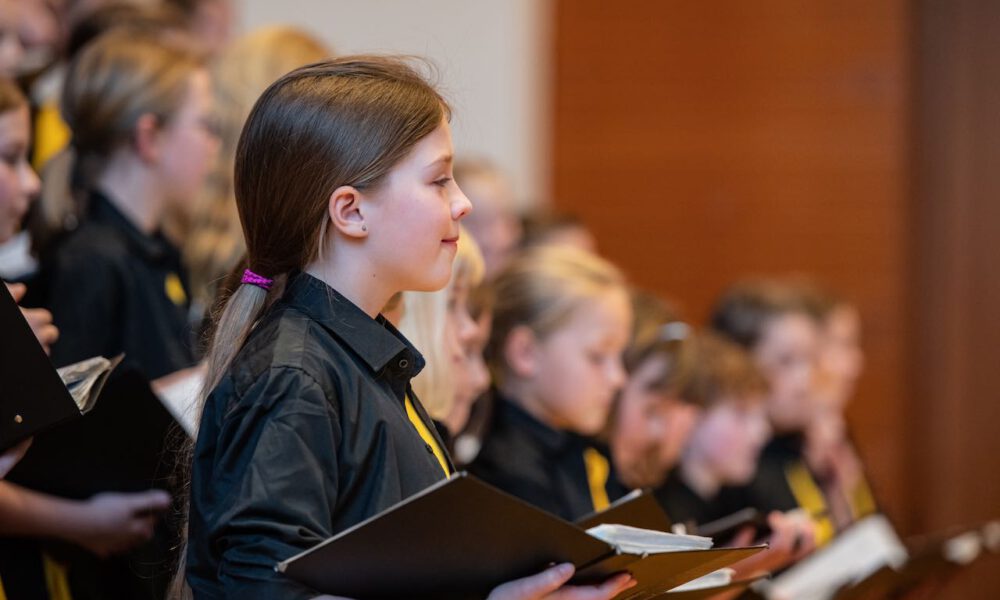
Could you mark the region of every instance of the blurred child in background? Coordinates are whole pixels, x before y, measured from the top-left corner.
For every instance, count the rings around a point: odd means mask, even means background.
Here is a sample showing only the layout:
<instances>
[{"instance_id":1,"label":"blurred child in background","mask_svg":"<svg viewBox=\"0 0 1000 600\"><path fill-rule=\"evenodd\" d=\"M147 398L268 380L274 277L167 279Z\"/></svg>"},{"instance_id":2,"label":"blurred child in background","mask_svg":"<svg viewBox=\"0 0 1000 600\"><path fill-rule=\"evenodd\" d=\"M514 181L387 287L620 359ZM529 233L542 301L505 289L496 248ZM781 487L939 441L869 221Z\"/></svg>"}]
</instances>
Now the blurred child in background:
<instances>
[{"instance_id":1,"label":"blurred child in background","mask_svg":"<svg viewBox=\"0 0 1000 600\"><path fill-rule=\"evenodd\" d=\"M469 471L493 485L557 515L571 520L604 508L625 490L616 485L608 459L591 438L604 430L614 397L626 380L622 357L631 329L631 305L622 274L611 264L585 251L570 248L541 247L515 258L494 282L495 304L493 326L487 354L496 378L497 401L490 430Z\"/></svg>"}]
</instances>

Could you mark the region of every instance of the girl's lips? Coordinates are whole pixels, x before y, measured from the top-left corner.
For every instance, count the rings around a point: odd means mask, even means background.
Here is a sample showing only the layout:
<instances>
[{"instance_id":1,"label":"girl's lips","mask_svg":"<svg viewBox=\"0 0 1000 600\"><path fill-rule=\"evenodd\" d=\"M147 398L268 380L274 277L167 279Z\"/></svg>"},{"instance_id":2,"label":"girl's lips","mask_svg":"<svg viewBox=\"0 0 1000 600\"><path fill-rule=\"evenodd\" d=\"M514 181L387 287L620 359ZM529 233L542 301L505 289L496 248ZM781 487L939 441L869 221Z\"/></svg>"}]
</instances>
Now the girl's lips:
<instances>
[{"instance_id":1,"label":"girl's lips","mask_svg":"<svg viewBox=\"0 0 1000 600\"><path fill-rule=\"evenodd\" d=\"M442 240L442 243L453 244L457 244L459 240L459 236L456 236L452 238L447 238Z\"/></svg>"}]
</instances>

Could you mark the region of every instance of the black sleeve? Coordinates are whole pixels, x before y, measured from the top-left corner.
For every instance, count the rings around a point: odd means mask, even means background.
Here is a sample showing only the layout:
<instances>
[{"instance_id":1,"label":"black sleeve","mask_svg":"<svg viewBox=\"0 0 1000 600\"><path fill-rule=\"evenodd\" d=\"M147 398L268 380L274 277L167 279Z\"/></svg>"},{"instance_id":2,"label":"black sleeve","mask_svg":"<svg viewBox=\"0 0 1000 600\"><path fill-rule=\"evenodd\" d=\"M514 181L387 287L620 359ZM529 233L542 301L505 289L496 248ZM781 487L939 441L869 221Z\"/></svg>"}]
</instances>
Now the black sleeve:
<instances>
[{"instance_id":1,"label":"black sleeve","mask_svg":"<svg viewBox=\"0 0 1000 600\"><path fill-rule=\"evenodd\" d=\"M59 339L52 348L51 359L56 366L61 366L99 355L109 357L121 352L118 313L121 290L121 280L113 265L109 261L87 256L62 256L52 266L48 276L49 287L46 307L52 312L54 323L59 330Z\"/></svg>"},{"instance_id":2,"label":"black sleeve","mask_svg":"<svg viewBox=\"0 0 1000 600\"><path fill-rule=\"evenodd\" d=\"M295 582L274 570L275 564L313 546L332 535L332 520L338 497L338 444L341 437L339 421L330 401L312 378L296 368L273 368L219 417L218 438L208 445L201 438L198 445L212 449L203 455L197 448L192 483L190 552L210 551L218 572L205 574L189 569L188 578L214 578L224 591L224 597L243 600L279 598L287 599L314 598L317 592Z\"/></svg>"}]
</instances>

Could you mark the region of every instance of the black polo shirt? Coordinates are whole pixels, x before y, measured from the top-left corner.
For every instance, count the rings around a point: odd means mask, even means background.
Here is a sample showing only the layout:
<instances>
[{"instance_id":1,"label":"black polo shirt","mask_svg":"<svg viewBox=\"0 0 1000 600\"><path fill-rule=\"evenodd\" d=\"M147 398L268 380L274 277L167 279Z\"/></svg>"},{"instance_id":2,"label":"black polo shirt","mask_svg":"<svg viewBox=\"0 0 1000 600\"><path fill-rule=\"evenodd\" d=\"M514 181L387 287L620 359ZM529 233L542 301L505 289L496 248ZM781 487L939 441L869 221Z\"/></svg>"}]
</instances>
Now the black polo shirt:
<instances>
[{"instance_id":1,"label":"black polo shirt","mask_svg":"<svg viewBox=\"0 0 1000 600\"><path fill-rule=\"evenodd\" d=\"M673 523L681 523L689 527L706 524L731 515L747 506L743 498L725 486L714 497L704 498L691 488L684 480L678 466L670 472L662 485L654 491L654 495ZM715 540L717 546L728 540Z\"/></svg>"},{"instance_id":2,"label":"black polo shirt","mask_svg":"<svg viewBox=\"0 0 1000 600\"><path fill-rule=\"evenodd\" d=\"M756 472L751 482L744 486L727 489L725 495L745 499L749 505L765 514L775 511L785 512L801 507L788 481L788 470L792 467L807 469L804 454L804 436L799 433L774 435L765 446L760 455Z\"/></svg>"},{"instance_id":3,"label":"black polo shirt","mask_svg":"<svg viewBox=\"0 0 1000 600\"><path fill-rule=\"evenodd\" d=\"M430 431L436 430L410 389L410 380L423 366L423 358L385 318L374 319L322 282L304 273L292 278L284 297L257 325L220 384L207 399L196 444L191 485L187 578L196 598L285 599L313 598L317 593L275 572L274 565L432 485L444 476L436 458L414 428L405 411L404 394L410 394L419 415Z\"/></svg>"},{"instance_id":4,"label":"black polo shirt","mask_svg":"<svg viewBox=\"0 0 1000 600\"><path fill-rule=\"evenodd\" d=\"M481 450L468 468L469 472L489 483L540 508L568 520L574 520L594 512L595 508L587 476L584 454L588 449L596 449L607 459L608 453L595 442L570 432L554 429L536 419L512 401L497 394L491 427L484 439ZM608 460L609 476L605 487L610 501L614 501L629 491L614 476L612 461Z\"/></svg>"},{"instance_id":5,"label":"black polo shirt","mask_svg":"<svg viewBox=\"0 0 1000 600\"><path fill-rule=\"evenodd\" d=\"M41 276L46 293L44 304L53 314L54 322L60 331L60 338L52 348L52 361L59 366L99 355L109 357L124 352L126 357L122 370L135 367L148 379L155 379L194 364L192 334L188 319L189 306L186 277L178 250L160 233L148 235L138 229L102 193L94 192L89 197L87 214L78 228L61 241L42 259Z\"/></svg>"}]
</instances>

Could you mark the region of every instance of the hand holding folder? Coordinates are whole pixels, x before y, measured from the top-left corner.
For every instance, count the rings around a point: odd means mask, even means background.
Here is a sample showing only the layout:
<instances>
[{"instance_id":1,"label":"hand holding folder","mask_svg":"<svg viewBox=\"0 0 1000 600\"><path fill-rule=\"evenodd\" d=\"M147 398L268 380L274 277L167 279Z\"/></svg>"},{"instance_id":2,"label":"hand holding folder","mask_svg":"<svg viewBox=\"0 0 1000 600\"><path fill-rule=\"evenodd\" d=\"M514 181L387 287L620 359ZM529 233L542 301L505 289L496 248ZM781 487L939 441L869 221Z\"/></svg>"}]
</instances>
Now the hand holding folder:
<instances>
[{"instance_id":1,"label":"hand holding folder","mask_svg":"<svg viewBox=\"0 0 1000 600\"><path fill-rule=\"evenodd\" d=\"M51 346L57 341L59 334L58 330L53 323L53 315L46 309L27 309L21 308L21 313L38 341L47 354ZM19 303L25 296L27 289L23 284L4 284L15 303Z\"/></svg>"},{"instance_id":2,"label":"hand holding folder","mask_svg":"<svg viewBox=\"0 0 1000 600\"><path fill-rule=\"evenodd\" d=\"M547 513L462 473L430 488L300 554L278 564L275 569L321 592L357 598L458 598L481 597L500 584L535 574L552 564L571 562L577 570L569 584L598 585L621 573L631 573L639 585L619 596L623 598L649 598L761 551L762 547L722 549L705 548L711 541L685 536L639 534L614 526L611 537L598 538L579 527ZM642 550L654 537L656 544L664 540L682 542L689 548L655 553Z\"/></svg>"}]
</instances>

